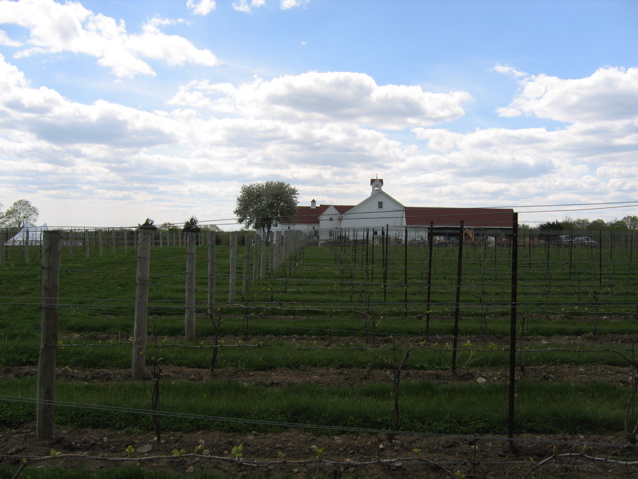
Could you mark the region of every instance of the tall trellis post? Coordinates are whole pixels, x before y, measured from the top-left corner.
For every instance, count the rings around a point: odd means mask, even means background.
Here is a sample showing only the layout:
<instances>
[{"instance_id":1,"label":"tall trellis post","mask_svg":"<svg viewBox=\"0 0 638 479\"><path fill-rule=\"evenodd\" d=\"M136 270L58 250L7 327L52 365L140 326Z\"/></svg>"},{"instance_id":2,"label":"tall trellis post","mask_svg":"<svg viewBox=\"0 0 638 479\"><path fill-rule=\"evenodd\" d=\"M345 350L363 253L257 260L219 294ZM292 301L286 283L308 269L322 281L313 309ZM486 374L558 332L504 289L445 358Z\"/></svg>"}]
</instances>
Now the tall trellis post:
<instances>
[{"instance_id":1,"label":"tall trellis post","mask_svg":"<svg viewBox=\"0 0 638 479\"><path fill-rule=\"evenodd\" d=\"M137 267L134 329L132 355L132 375L133 379L144 379L146 374L146 349L147 333L148 311L149 287L150 259L150 246L152 234L152 230L143 228L140 228L139 233Z\"/></svg>"},{"instance_id":2,"label":"tall trellis post","mask_svg":"<svg viewBox=\"0 0 638 479\"><path fill-rule=\"evenodd\" d=\"M56 358L58 338L59 283L62 236L61 231L44 231L43 236L42 269L42 322L40 351L38 365L36 427L38 440L47 440L52 438L54 429L55 383Z\"/></svg>"},{"instance_id":3,"label":"tall trellis post","mask_svg":"<svg viewBox=\"0 0 638 479\"><path fill-rule=\"evenodd\" d=\"M195 233L186 233L187 260L186 267L185 317L185 336L187 340L191 341L195 339L196 335L196 307L195 294L196 290L195 286L196 250L196 242L197 238Z\"/></svg>"}]
</instances>

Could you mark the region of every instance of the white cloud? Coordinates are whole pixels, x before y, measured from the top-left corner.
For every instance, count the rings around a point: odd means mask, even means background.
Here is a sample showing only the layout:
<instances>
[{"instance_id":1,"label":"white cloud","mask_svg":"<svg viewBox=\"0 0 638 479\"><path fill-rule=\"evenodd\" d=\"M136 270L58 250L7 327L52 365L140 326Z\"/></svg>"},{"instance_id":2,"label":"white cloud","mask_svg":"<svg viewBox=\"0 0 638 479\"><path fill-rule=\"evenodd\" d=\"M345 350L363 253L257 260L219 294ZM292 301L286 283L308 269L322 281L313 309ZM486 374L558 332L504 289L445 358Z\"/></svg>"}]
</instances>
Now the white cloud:
<instances>
[{"instance_id":1,"label":"white cloud","mask_svg":"<svg viewBox=\"0 0 638 479\"><path fill-rule=\"evenodd\" d=\"M619 198L637 198L638 170L635 159L638 148L638 118L627 119L612 110L600 115L601 120L593 121L586 115L573 115L573 122L559 128L487 128L464 132L439 126L462 115L471 97L465 92L433 93L412 85L380 85L369 75L348 72L310 73L267 79L256 78L244 84L218 83L207 80L193 81L179 88L164 110L150 112L102 100L87 104L75 102L49 87L33 88L23 73L0 55L0 181L1 200L6 204L17 191L37 191L31 199L40 207L56 198L73 198L106 212L107 205L126 201L126 210L139 215L132 224L151 216L159 222L182 221L193 214L201 218L230 218L240 184L267 179L283 179L299 187L303 199L354 205L369 193L366 179L377 173L386 180L386 191L407 205L456 206L496 206L539 203L583 202ZM174 21L156 18L147 21L144 33L153 34L155 29ZM630 73L607 69L613 78ZM605 82L589 80L600 85L600 92L607 91ZM556 79L553 86L567 80Z\"/></svg>"},{"instance_id":2,"label":"white cloud","mask_svg":"<svg viewBox=\"0 0 638 479\"><path fill-rule=\"evenodd\" d=\"M213 0L187 0L187 7L192 10L195 14L204 16L208 14L216 8L216 2Z\"/></svg>"},{"instance_id":3,"label":"white cloud","mask_svg":"<svg viewBox=\"0 0 638 479\"><path fill-rule=\"evenodd\" d=\"M174 35L165 35L158 28L168 23L159 19L153 19L146 23L141 34L127 34L125 23L100 14L95 14L74 1L59 5L52 0L21 0L17 2L3 2L0 11L0 23L7 23L19 25L30 30L29 47L16 53L16 58L46 53L73 52L97 57L99 64L110 69L117 77L131 77L139 74L154 75L153 69L142 58L164 61L171 65L179 65L190 63L212 66L217 64L217 59L210 51L196 48L188 39Z\"/></svg>"},{"instance_id":4,"label":"white cloud","mask_svg":"<svg viewBox=\"0 0 638 479\"><path fill-rule=\"evenodd\" d=\"M108 145L109 148L146 147L173 142L171 120L143 111L103 101L98 101L91 105L87 105L70 101L52 89L41 87L37 89L31 88L21 72L4 61L4 57L0 56L0 131L9 139L24 141L23 133L31 136L26 141L44 141L56 146L84 144Z\"/></svg>"},{"instance_id":5,"label":"white cloud","mask_svg":"<svg viewBox=\"0 0 638 479\"><path fill-rule=\"evenodd\" d=\"M302 6L307 4L311 1L309 0L280 0L280 8L284 10Z\"/></svg>"},{"instance_id":6,"label":"white cloud","mask_svg":"<svg viewBox=\"0 0 638 479\"><path fill-rule=\"evenodd\" d=\"M235 10L246 13L251 13L254 7L255 8L261 7L265 5L265 0L238 0L234 1L232 5Z\"/></svg>"},{"instance_id":7,"label":"white cloud","mask_svg":"<svg viewBox=\"0 0 638 479\"><path fill-rule=\"evenodd\" d=\"M235 0L232 5L235 10L245 13L251 13L253 9L265 6L267 0ZM280 9L285 10L303 6L308 4L311 0L279 0L279 5Z\"/></svg>"},{"instance_id":8,"label":"white cloud","mask_svg":"<svg viewBox=\"0 0 638 479\"><path fill-rule=\"evenodd\" d=\"M496 65L493 69L498 72L504 74L512 76L516 78L527 76L527 73L519 71L512 67L500 65L501 64L497 65Z\"/></svg>"},{"instance_id":9,"label":"white cloud","mask_svg":"<svg viewBox=\"0 0 638 479\"><path fill-rule=\"evenodd\" d=\"M638 110L638 68L627 69L607 67L599 69L589 77L578 79L563 79L543 74L524 78L521 83L521 90L509 106L498 110L502 116L532 115L542 118L572 123L581 122L595 122L607 120L619 121L635 118Z\"/></svg>"},{"instance_id":10,"label":"white cloud","mask_svg":"<svg viewBox=\"0 0 638 479\"><path fill-rule=\"evenodd\" d=\"M360 73L340 72L310 73L280 77L269 81L257 79L250 83L236 87L227 84L191 83L182 89L169 103L185 106L207 106L213 110L232 113L250 118L270 118L288 122L307 121L351 122L383 129L401 129L412 126L428 126L458 118L464 115L463 104L472 99L467 92L435 93L423 91L419 86L395 85L379 86L370 76Z\"/></svg>"},{"instance_id":11,"label":"white cloud","mask_svg":"<svg viewBox=\"0 0 638 479\"><path fill-rule=\"evenodd\" d=\"M2 45L12 47L18 47L22 46L22 43L15 41L11 40L10 38L5 31L1 30L0 31L0 45Z\"/></svg>"}]
</instances>

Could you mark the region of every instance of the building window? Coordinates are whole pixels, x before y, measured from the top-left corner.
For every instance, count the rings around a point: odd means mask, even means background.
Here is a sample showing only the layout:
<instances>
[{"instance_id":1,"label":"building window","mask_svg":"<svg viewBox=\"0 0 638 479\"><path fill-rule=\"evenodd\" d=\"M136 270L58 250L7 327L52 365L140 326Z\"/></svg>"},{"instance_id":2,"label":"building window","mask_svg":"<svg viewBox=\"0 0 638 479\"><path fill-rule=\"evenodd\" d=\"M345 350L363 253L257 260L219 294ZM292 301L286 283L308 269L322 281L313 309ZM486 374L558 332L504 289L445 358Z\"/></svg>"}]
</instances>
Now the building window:
<instances>
[{"instance_id":1,"label":"building window","mask_svg":"<svg viewBox=\"0 0 638 479\"><path fill-rule=\"evenodd\" d=\"M383 201L379 201L378 204L378 208L381 209L383 208Z\"/></svg>"},{"instance_id":2,"label":"building window","mask_svg":"<svg viewBox=\"0 0 638 479\"><path fill-rule=\"evenodd\" d=\"M333 217L329 217L329 221L333 221Z\"/></svg>"}]
</instances>

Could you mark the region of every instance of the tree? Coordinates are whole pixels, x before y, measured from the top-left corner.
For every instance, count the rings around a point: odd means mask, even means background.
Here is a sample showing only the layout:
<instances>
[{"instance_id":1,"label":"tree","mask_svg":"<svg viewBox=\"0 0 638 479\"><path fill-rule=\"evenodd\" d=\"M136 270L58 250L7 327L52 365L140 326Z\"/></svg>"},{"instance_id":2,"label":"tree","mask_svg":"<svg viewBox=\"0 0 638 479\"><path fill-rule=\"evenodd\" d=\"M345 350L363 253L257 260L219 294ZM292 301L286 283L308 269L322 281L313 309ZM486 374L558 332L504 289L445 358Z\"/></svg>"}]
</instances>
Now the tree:
<instances>
[{"instance_id":1,"label":"tree","mask_svg":"<svg viewBox=\"0 0 638 479\"><path fill-rule=\"evenodd\" d=\"M563 224L560 222L556 220L557 221L550 222L546 222L539 225L539 229L542 231L562 231L563 229Z\"/></svg>"},{"instance_id":2,"label":"tree","mask_svg":"<svg viewBox=\"0 0 638 479\"><path fill-rule=\"evenodd\" d=\"M597 219L590 223L589 228L591 230L601 230L605 229L606 225L605 221L602 219Z\"/></svg>"},{"instance_id":3,"label":"tree","mask_svg":"<svg viewBox=\"0 0 638 479\"><path fill-rule=\"evenodd\" d=\"M606 224L607 229L611 231L621 232L625 232L629 231L629 228L627 223L623 220L621 220L616 218Z\"/></svg>"},{"instance_id":4,"label":"tree","mask_svg":"<svg viewBox=\"0 0 638 479\"><path fill-rule=\"evenodd\" d=\"M147 218L143 224L138 224L138 229L157 230L157 226L154 224L154 220Z\"/></svg>"},{"instance_id":5,"label":"tree","mask_svg":"<svg viewBox=\"0 0 638 479\"><path fill-rule=\"evenodd\" d=\"M632 231L638 229L638 216L633 215L631 216L626 216L621 220L624 221L627 225L628 229Z\"/></svg>"},{"instance_id":6,"label":"tree","mask_svg":"<svg viewBox=\"0 0 638 479\"><path fill-rule=\"evenodd\" d=\"M590 220L586 219L578 219L574 220L574 229L583 231L588 229L590 224Z\"/></svg>"},{"instance_id":7,"label":"tree","mask_svg":"<svg viewBox=\"0 0 638 479\"><path fill-rule=\"evenodd\" d=\"M198 225L198 220L197 218L193 216L184 223L184 226L182 230L185 233L196 233L200 232L201 228Z\"/></svg>"},{"instance_id":8,"label":"tree","mask_svg":"<svg viewBox=\"0 0 638 479\"><path fill-rule=\"evenodd\" d=\"M0 223L2 226L21 229L26 223L30 222L32 223L36 221L39 215L38 209L25 199L20 199L13 203L13 204L4 214L0 216Z\"/></svg>"},{"instance_id":9,"label":"tree","mask_svg":"<svg viewBox=\"0 0 638 479\"><path fill-rule=\"evenodd\" d=\"M573 231L575 228L574 221L571 217L567 216L566 216L560 224L561 224L562 230L569 231Z\"/></svg>"},{"instance_id":10,"label":"tree","mask_svg":"<svg viewBox=\"0 0 638 479\"><path fill-rule=\"evenodd\" d=\"M237 216L238 222L249 228L261 229L267 241L272 227L282 222L291 222L297 212L297 201L298 190L287 183L279 181L269 181L264 183L257 183L242 186L237 202L237 206L234 212Z\"/></svg>"},{"instance_id":11,"label":"tree","mask_svg":"<svg viewBox=\"0 0 638 479\"><path fill-rule=\"evenodd\" d=\"M539 238L547 241L551 241L560 234L562 233L563 229L563 225L560 221L555 221L551 222L547 221L547 222L540 224L538 228L539 230Z\"/></svg>"}]
</instances>

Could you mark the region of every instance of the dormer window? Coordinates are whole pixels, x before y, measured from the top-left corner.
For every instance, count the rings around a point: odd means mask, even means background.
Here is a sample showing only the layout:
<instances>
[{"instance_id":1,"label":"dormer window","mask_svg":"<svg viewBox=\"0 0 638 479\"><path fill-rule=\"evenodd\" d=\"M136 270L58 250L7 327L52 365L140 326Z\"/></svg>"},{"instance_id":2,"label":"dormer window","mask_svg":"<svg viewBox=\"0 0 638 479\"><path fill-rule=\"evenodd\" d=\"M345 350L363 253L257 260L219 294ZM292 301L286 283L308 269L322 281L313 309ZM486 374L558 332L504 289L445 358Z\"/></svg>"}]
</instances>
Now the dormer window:
<instances>
[{"instance_id":1,"label":"dormer window","mask_svg":"<svg viewBox=\"0 0 638 479\"><path fill-rule=\"evenodd\" d=\"M383 201L379 201L378 204L378 209L382 209L383 207Z\"/></svg>"}]
</instances>

